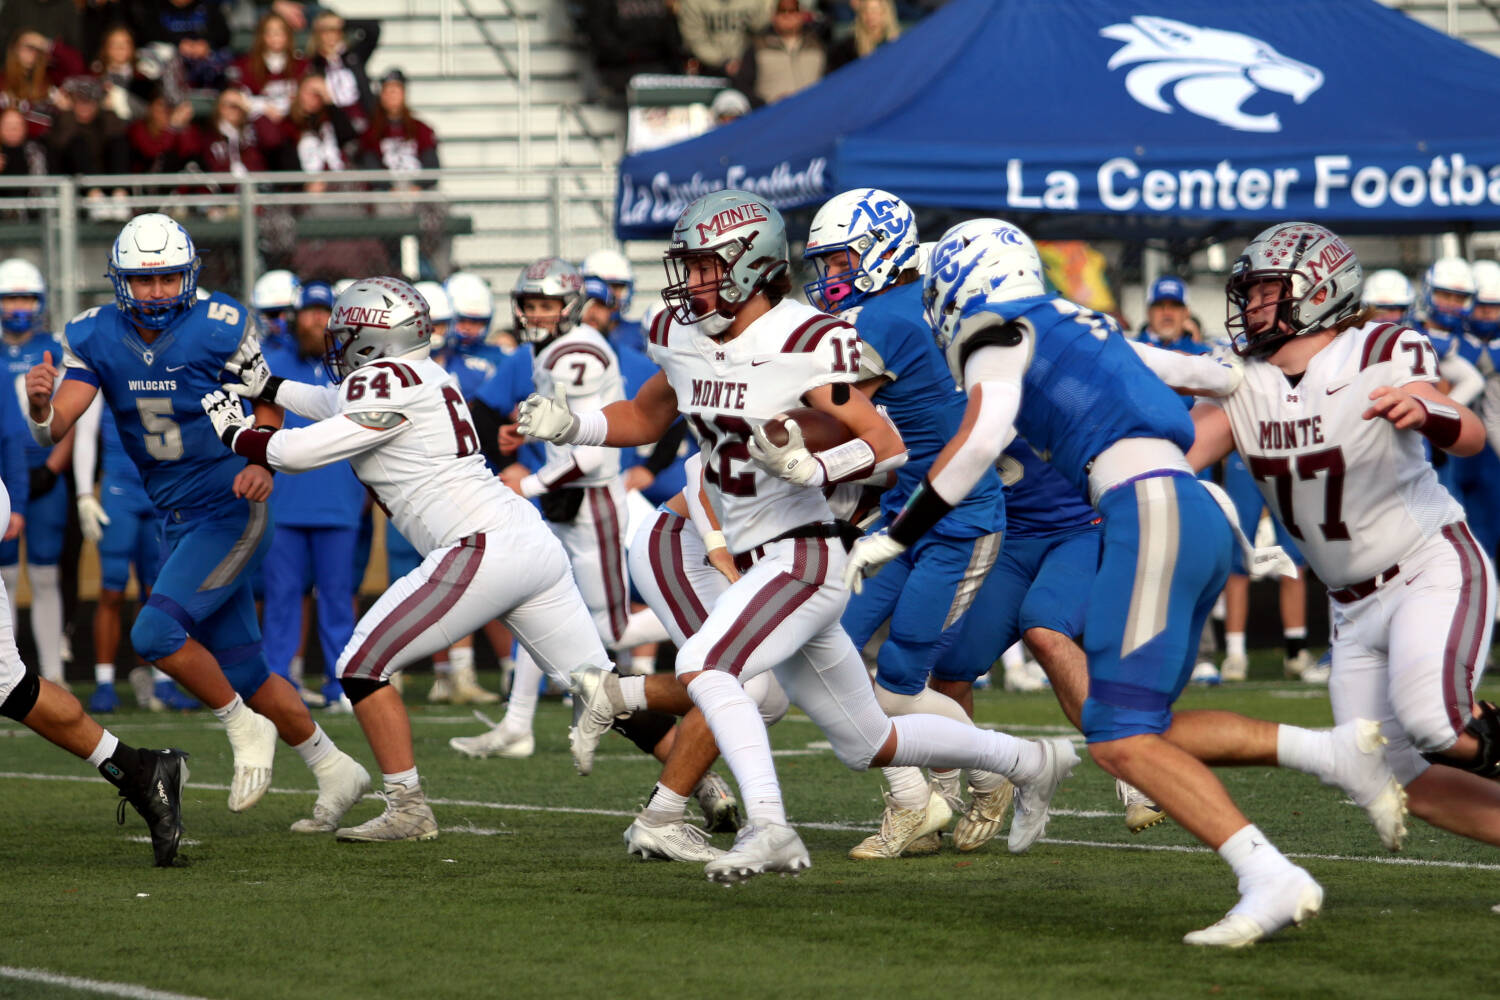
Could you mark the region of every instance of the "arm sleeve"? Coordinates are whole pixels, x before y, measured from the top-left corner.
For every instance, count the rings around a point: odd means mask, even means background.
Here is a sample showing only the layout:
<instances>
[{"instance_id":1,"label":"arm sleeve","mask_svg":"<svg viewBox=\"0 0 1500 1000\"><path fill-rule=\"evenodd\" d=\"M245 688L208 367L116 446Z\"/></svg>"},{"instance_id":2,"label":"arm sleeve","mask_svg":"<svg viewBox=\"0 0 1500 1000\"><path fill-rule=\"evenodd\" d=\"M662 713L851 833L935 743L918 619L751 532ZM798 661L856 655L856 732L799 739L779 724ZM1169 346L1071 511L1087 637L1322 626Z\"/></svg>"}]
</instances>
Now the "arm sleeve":
<instances>
[{"instance_id":1,"label":"arm sleeve","mask_svg":"<svg viewBox=\"0 0 1500 1000\"><path fill-rule=\"evenodd\" d=\"M276 393L275 403L309 420L322 421L340 413L340 391L334 386L317 386L291 380L282 381Z\"/></svg>"},{"instance_id":2,"label":"arm sleeve","mask_svg":"<svg viewBox=\"0 0 1500 1000\"><path fill-rule=\"evenodd\" d=\"M1028 334L1015 346L979 345L971 352L964 365L964 386L970 393L970 407L975 407L974 389L979 388L977 413L972 426L953 457L937 475L931 477L932 486L942 500L955 505L964 499L986 472L995 465L1004 449L1015 436L1014 424L1021 403L1022 381L1032 353Z\"/></svg>"},{"instance_id":3,"label":"arm sleeve","mask_svg":"<svg viewBox=\"0 0 1500 1000\"><path fill-rule=\"evenodd\" d=\"M76 495L92 494L96 484L97 461L99 446L99 432L102 416L103 398L101 394L96 394L93 401L74 424L74 449L72 459Z\"/></svg>"},{"instance_id":4,"label":"arm sleeve","mask_svg":"<svg viewBox=\"0 0 1500 1000\"><path fill-rule=\"evenodd\" d=\"M687 426L685 418L679 418L668 430L657 444L649 457L642 464L654 477L672 465L687 433Z\"/></svg>"},{"instance_id":5,"label":"arm sleeve","mask_svg":"<svg viewBox=\"0 0 1500 1000\"><path fill-rule=\"evenodd\" d=\"M1193 393L1203 393L1213 396L1225 396L1234 390L1239 380L1234 368L1221 362L1210 355L1192 355L1164 349L1137 340L1126 340L1136 354L1158 378L1172 388Z\"/></svg>"},{"instance_id":6,"label":"arm sleeve","mask_svg":"<svg viewBox=\"0 0 1500 1000\"><path fill-rule=\"evenodd\" d=\"M702 454L698 453L688 458L685 464L686 484L683 491L690 519L703 538L718 528L712 514L703 504L702 483Z\"/></svg>"},{"instance_id":7,"label":"arm sleeve","mask_svg":"<svg viewBox=\"0 0 1500 1000\"><path fill-rule=\"evenodd\" d=\"M235 451L254 461L254 455L247 453L259 447L263 449L266 462L273 470L296 473L318 468L355 457L390 440L412 425L404 418L393 426L380 428L361 425L341 414L304 427L275 431L245 431L235 440ZM259 436L263 442L254 441Z\"/></svg>"},{"instance_id":8,"label":"arm sleeve","mask_svg":"<svg viewBox=\"0 0 1500 1000\"><path fill-rule=\"evenodd\" d=\"M1449 382L1451 387L1447 395L1456 402L1466 407L1471 406L1483 395L1488 399L1490 392L1485 379L1475 366L1459 355L1455 353L1438 361L1437 369L1441 377ZM1493 383L1496 378L1491 378L1488 382Z\"/></svg>"},{"instance_id":9,"label":"arm sleeve","mask_svg":"<svg viewBox=\"0 0 1500 1000\"><path fill-rule=\"evenodd\" d=\"M469 407L479 441L481 452L493 471L502 469L511 462L500 449L498 441L498 432L503 422L495 409L484 401L476 399L469 402Z\"/></svg>"}]
</instances>

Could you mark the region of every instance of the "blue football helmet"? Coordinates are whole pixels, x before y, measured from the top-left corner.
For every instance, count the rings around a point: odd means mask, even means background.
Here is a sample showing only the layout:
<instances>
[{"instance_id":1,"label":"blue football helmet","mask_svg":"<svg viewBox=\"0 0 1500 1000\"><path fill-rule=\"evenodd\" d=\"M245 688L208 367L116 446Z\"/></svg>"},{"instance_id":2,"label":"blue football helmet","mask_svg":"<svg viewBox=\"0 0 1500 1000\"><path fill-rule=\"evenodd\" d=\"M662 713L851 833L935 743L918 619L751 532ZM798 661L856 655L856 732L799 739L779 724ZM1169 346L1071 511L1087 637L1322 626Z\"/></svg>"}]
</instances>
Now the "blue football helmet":
<instances>
[{"instance_id":1,"label":"blue football helmet","mask_svg":"<svg viewBox=\"0 0 1500 1000\"><path fill-rule=\"evenodd\" d=\"M1425 325L1451 334L1461 331L1475 292L1475 284L1471 266L1462 258L1448 257L1435 260L1424 274L1419 302L1420 318ZM1432 294L1438 290L1463 297L1464 305L1458 308L1438 306Z\"/></svg>"},{"instance_id":2,"label":"blue football helmet","mask_svg":"<svg viewBox=\"0 0 1500 1000\"><path fill-rule=\"evenodd\" d=\"M919 242L914 214L901 198L879 189L865 188L844 192L825 203L813 219L803 257L813 265L818 277L803 286L811 304L829 311L853 308L868 296L891 286L903 271L920 267ZM849 251L858 262L850 261L840 251Z\"/></svg>"},{"instance_id":3,"label":"blue football helmet","mask_svg":"<svg viewBox=\"0 0 1500 1000\"><path fill-rule=\"evenodd\" d=\"M113 284L117 306L130 320L144 329L163 330L196 304L197 279L201 261L190 235L176 220L159 213L147 213L135 217L125 224L110 251L107 274ZM137 300L131 292L128 279L132 276L176 273L182 274L182 286L176 295L161 299Z\"/></svg>"},{"instance_id":4,"label":"blue football helmet","mask_svg":"<svg viewBox=\"0 0 1500 1000\"><path fill-rule=\"evenodd\" d=\"M36 301L35 307L27 308L17 308L10 311L0 311L0 325L7 334L24 335L36 330L45 309L46 299L45 280L37 267L29 261L19 258L11 258L0 262L0 299L15 297L33 297Z\"/></svg>"},{"instance_id":5,"label":"blue football helmet","mask_svg":"<svg viewBox=\"0 0 1500 1000\"><path fill-rule=\"evenodd\" d=\"M1480 340L1489 341L1500 338L1500 262L1485 259L1473 262L1471 268L1475 290L1469 313L1466 319L1466 331Z\"/></svg>"}]
</instances>

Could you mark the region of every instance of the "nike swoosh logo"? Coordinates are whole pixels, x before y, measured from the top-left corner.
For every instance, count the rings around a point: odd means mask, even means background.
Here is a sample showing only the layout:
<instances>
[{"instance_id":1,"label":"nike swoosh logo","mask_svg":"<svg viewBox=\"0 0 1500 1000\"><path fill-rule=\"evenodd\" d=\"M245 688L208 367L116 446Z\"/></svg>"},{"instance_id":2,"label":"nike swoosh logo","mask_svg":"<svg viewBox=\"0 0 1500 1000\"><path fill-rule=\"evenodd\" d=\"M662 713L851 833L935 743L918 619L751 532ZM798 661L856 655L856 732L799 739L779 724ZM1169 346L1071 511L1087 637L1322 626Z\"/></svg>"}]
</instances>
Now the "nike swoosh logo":
<instances>
[{"instance_id":1,"label":"nike swoosh logo","mask_svg":"<svg viewBox=\"0 0 1500 1000\"><path fill-rule=\"evenodd\" d=\"M1417 578L1421 576L1424 571L1420 571L1416 574L1414 574L1405 581L1405 586L1410 586Z\"/></svg>"},{"instance_id":2,"label":"nike swoosh logo","mask_svg":"<svg viewBox=\"0 0 1500 1000\"><path fill-rule=\"evenodd\" d=\"M765 360L753 361L750 363L752 367L759 366L770 363L772 359L763 359Z\"/></svg>"},{"instance_id":3,"label":"nike swoosh logo","mask_svg":"<svg viewBox=\"0 0 1500 1000\"><path fill-rule=\"evenodd\" d=\"M174 372L182 369L186 367L186 363L182 365L174 366L167 366L165 370L168 372Z\"/></svg>"},{"instance_id":4,"label":"nike swoosh logo","mask_svg":"<svg viewBox=\"0 0 1500 1000\"><path fill-rule=\"evenodd\" d=\"M1330 396L1348 387L1349 383L1345 383L1336 387L1330 387L1325 389L1325 394Z\"/></svg>"}]
</instances>

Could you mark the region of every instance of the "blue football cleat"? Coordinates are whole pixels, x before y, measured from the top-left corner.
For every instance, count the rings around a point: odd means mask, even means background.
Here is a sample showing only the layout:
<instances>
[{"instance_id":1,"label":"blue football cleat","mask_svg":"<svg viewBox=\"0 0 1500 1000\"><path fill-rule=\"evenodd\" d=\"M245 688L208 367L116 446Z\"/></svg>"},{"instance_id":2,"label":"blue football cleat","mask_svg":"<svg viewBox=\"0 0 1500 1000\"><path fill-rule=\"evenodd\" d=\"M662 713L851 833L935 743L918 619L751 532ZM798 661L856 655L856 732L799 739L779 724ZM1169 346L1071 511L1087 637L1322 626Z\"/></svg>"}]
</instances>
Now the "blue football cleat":
<instances>
[{"instance_id":1,"label":"blue football cleat","mask_svg":"<svg viewBox=\"0 0 1500 1000\"><path fill-rule=\"evenodd\" d=\"M113 683L101 683L96 688L88 701L88 709L90 713L112 713L120 707L120 700L115 690Z\"/></svg>"},{"instance_id":2,"label":"blue football cleat","mask_svg":"<svg viewBox=\"0 0 1500 1000\"><path fill-rule=\"evenodd\" d=\"M182 691L170 680L156 682L154 692L155 696L167 709L177 711L192 711L200 709L202 705L198 700Z\"/></svg>"}]
</instances>

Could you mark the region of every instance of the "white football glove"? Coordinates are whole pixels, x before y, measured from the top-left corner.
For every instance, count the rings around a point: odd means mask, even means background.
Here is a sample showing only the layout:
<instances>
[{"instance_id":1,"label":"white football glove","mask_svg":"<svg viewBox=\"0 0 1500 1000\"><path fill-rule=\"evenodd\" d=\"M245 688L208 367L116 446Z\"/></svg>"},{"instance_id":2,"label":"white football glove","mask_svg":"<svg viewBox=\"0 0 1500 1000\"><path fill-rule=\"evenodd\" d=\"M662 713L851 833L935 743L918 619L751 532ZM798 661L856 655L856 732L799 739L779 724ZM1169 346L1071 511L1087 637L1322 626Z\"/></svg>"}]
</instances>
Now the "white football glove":
<instances>
[{"instance_id":1,"label":"white football glove","mask_svg":"<svg viewBox=\"0 0 1500 1000\"><path fill-rule=\"evenodd\" d=\"M272 374L257 343L252 339L243 344L224 365L224 370L239 381L235 383L226 383L224 387L230 393L253 399L263 399L268 402L274 401L275 389L281 380Z\"/></svg>"},{"instance_id":2,"label":"white football glove","mask_svg":"<svg viewBox=\"0 0 1500 1000\"><path fill-rule=\"evenodd\" d=\"M518 405L517 432L525 436L560 444L570 443L578 430L579 420L568 407L565 394L559 386L557 398L551 398L534 392Z\"/></svg>"},{"instance_id":3,"label":"white football glove","mask_svg":"<svg viewBox=\"0 0 1500 1000\"><path fill-rule=\"evenodd\" d=\"M793 418L783 421L788 437L784 445L778 446L771 443L765 434L763 426L755 429L746 447L751 458L771 475L798 485L822 485L821 466L809 449L805 447L800 429Z\"/></svg>"},{"instance_id":4,"label":"white football glove","mask_svg":"<svg viewBox=\"0 0 1500 1000\"><path fill-rule=\"evenodd\" d=\"M85 538L96 543L102 538L103 528L112 522L105 512L100 501L90 492L78 496L76 501L81 531Z\"/></svg>"},{"instance_id":5,"label":"white football glove","mask_svg":"<svg viewBox=\"0 0 1500 1000\"><path fill-rule=\"evenodd\" d=\"M249 428L250 424L245 414L241 400L223 390L217 390L204 395L201 400L201 405L211 421L215 433L225 446L233 450L234 440L240 432Z\"/></svg>"},{"instance_id":6,"label":"white football glove","mask_svg":"<svg viewBox=\"0 0 1500 1000\"><path fill-rule=\"evenodd\" d=\"M1278 545L1254 548L1248 574L1251 579L1262 579L1274 575L1293 579L1299 576L1298 567L1287 552Z\"/></svg>"},{"instance_id":7,"label":"white football glove","mask_svg":"<svg viewBox=\"0 0 1500 1000\"><path fill-rule=\"evenodd\" d=\"M857 539L849 555L843 575L845 584L855 595L861 592L864 580L876 574L886 563L899 556L906 550L906 546L890 538L885 529Z\"/></svg>"},{"instance_id":8,"label":"white football glove","mask_svg":"<svg viewBox=\"0 0 1500 1000\"><path fill-rule=\"evenodd\" d=\"M1216 345L1210 354L1220 365L1228 370L1229 381L1227 390L1216 394L1225 397L1233 394L1244 380L1244 361L1229 345L1221 343Z\"/></svg>"}]
</instances>

